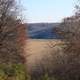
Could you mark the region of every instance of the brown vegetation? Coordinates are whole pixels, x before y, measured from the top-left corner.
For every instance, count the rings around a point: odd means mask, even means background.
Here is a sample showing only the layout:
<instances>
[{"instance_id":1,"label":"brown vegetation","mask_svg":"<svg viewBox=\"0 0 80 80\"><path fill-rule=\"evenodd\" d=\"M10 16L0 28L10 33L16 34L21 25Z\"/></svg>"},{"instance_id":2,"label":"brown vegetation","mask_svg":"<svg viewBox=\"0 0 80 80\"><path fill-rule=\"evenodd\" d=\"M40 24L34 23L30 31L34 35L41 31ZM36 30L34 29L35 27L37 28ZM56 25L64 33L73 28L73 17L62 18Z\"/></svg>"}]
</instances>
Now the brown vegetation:
<instances>
[{"instance_id":1,"label":"brown vegetation","mask_svg":"<svg viewBox=\"0 0 80 80\"><path fill-rule=\"evenodd\" d=\"M80 7L79 9L76 13L78 14L75 14L75 15L64 19L60 26L60 28L56 29L59 35L63 37L62 39L65 43L66 47L63 48L63 52L66 57L65 56L64 63L60 65L58 65L61 66L61 68L59 67L59 68L56 73L60 71L62 73L59 73L60 77L63 78L65 79L63 80L79 80L80 78Z\"/></svg>"},{"instance_id":2,"label":"brown vegetation","mask_svg":"<svg viewBox=\"0 0 80 80\"><path fill-rule=\"evenodd\" d=\"M17 14L17 6L15 0L0 0L0 63L22 63L24 62L23 58L24 59L22 55L20 54L24 54L23 53L21 48L24 41L25 39L26 38L22 35L24 35L26 34L22 32L24 31L25 32L24 26L22 25L21 20L20 21L17 17L18 12ZM21 42L21 40L22 38L23 42ZM24 39L23 41L23 37L24 37Z\"/></svg>"}]
</instances>

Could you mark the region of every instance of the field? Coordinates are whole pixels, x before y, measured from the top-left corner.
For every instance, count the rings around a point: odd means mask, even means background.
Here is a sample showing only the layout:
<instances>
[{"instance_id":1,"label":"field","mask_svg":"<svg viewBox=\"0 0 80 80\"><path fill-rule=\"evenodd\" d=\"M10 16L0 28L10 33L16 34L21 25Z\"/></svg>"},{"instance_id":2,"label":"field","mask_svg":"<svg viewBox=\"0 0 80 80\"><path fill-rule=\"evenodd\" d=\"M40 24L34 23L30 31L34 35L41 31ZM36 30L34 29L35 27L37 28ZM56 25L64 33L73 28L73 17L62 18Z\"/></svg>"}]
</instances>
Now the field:
<instances>
[{"instance_id":1,"label":"field","mask_svg":"<svg viewBox=\"0 0 80 80\"><path fill-rule=\"evenodd\" d=\"M29 65L27 65L30 70L30 67L34 67L36 63L36 62L40 61L42 57L46 54L47 56L49 54L51 49L54 47L55 50L55 45L59 44L60 43L62 42L60 40L52 39L28 39L26 42L25 50L26 52L26 57L25 55L27 63Z\"/></svg>"}]
</instances>

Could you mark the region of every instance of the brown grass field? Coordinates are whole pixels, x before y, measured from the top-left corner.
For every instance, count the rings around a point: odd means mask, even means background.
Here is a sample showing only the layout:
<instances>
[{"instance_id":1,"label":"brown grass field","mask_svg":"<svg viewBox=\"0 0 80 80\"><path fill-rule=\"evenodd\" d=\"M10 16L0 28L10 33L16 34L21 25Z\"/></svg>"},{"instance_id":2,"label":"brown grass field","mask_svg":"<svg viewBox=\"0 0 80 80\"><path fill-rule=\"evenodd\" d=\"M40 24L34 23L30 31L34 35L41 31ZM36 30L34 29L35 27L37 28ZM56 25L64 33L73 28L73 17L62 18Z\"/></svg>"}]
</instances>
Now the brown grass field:
<instances>
[{"instance_id":1,"label":"brown grass field","mask_svg":"<svg viewBox=\"0 0 80 80\"><path fill-rule=\"evenodd\" d=\"M26 56L26 60L28 65L27 65L30 69L31 66L34 67L36 62L40 61L42 57L46 54L47 56L49 54L51 49L54 47L56 47L54 46L58 44L62 42L60 40L50 39L28 39L26 42L25 49L26 53L25 58Z\"/></svg>"}]
</instances>

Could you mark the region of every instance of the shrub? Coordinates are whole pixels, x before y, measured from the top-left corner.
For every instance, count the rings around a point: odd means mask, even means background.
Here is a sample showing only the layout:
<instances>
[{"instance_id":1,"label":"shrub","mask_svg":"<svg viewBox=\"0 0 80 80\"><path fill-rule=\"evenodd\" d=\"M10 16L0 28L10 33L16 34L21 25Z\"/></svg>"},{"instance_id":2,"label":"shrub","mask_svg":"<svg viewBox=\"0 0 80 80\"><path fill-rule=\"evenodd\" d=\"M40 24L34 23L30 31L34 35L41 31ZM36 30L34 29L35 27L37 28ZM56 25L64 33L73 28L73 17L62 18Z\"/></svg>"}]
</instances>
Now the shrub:
<instances>
[{"instance_id":1,"label":"shrub","mask_svg":"<svg viewBox=\"0 0 80 80\"><path fill-rule=\"evenodd\" d=\"M12 65L0 64L0 80L26 80L27 76L26 77L27 74L25 70L25 66L22 65L24 64L14 64Z\"/></svg>"}]
</instances>

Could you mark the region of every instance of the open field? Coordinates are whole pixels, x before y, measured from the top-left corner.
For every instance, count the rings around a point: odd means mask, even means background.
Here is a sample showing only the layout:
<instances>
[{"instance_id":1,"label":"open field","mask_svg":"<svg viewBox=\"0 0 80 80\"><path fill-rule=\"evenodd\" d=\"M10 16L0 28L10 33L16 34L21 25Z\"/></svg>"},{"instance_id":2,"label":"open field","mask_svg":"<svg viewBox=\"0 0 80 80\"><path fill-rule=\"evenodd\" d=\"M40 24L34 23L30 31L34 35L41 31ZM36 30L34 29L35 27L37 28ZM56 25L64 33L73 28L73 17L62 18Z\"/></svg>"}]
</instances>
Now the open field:
<instances>
[{"instance_id":1,"label":"open field","mask_svg":"<svg viewBox=\"0 0 80 80\"><path fill-rule=\"evenodd\" d=\"M56 45L61 43L61 41L60 40L50 39L28 39L26 42L25 50L26 52L26 57L25 55L29 69L31 66L35 66L35 64L36 62L41 60L42 56L46 55L44 54L48 55L49 54L51 49L54 47L54 49Z\"/></svg>"}]
</instances>

